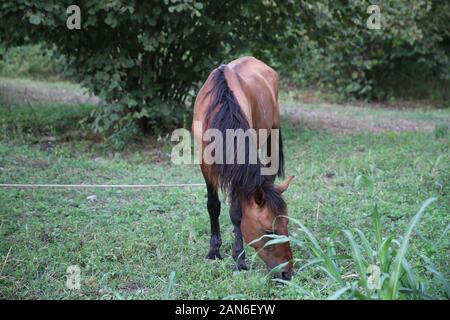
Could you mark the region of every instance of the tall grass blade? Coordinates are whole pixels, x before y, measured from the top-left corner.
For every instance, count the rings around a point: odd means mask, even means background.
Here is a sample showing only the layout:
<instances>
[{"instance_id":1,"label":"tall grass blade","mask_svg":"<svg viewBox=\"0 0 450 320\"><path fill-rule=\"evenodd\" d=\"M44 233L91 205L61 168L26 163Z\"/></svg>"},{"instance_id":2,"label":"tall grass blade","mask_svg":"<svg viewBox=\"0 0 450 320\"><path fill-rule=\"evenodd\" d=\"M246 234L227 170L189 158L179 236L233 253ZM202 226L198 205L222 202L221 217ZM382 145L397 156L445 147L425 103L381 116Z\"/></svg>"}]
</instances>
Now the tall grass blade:
<instances>
[{"instance_id":1,"label":"tall grass blade","mask_svg":"<svg viewBox=\"0 0 450 320\"><path fill-rule=\"evenodd\" d=\"M352 254L353 260L355 264L361 280L361 285L365 287L367 283L366 271L366 267L360 252L359 247L356 243L352 233L348 230L344 230L343 232L349 241Z\"/></svg>"},{"instance_id":2,"label":"tall grass blade","mask_svg":"<svg viewBox=\"0 0 450 320\"><path fill-rule=\"evenodd\" d=\"M405 257L408 247L411 236L414 229L423 213L427 207L438 198L433 197L426 200L420 209L413 218L409 224L404 236L399 250L398 251L393 264L393 270L389 285L390 285L390 299L397 299L400 283L400 279L402 266L402 262Z\"/></svg>"},{"instance_id":3,"label":"tall grass blade","mask_svg":"<svg viewBox=\"0 0 450 320\"><path fill-rule=\"evenodd\" d=\"M372 215L372 223L374 231L375 239L376 239L377 247L379 249L382 244L382 240L381 221L381 215L378 210L378 206L376 204L375 206Z\"/></svg>"},{"instance_id":4,"label":"tall grass blade","mask_svg":"<svg viewBox=\"0 0 450 320\"><path fill-rule=\"evenodd\" d=\"M370 264L374 264L374 253L372 248L367 238L361 230L357 229L354 230L358 233L358 234L360 238L364 249L368 257L369 262Z\"/></svg>"},{"instance_id":5,"label":"tall grass blade","mask_svg":"<svg viewBox=\"0 0 450 320\"><path fill-rule=\"evenodd\" d=\"M283 235L269 234L260 237L248 243L247 246L251 246L251 245L260 241L264 239L270 239L264 243L263 247L252 255L250 266L250 269L252 269L256 258L258 253L262 250L268 246L272 245L285 243L290 241L290 238ZM238 257L238 259L246 252L243 250Z\"/></svg>"},{"instance_id":6,"label":"tall grass blade","mask_svg":"<svg viewBox=\"0 0 450 320\"><path fill-rule=\"evenodd\" d=\"M344 293L351 289L351 286L347 286L342 288L341 288L335 292L330 296L326 299L329 300L336 300L340 298Z\"/></svg>"},{"instance_id":7,"label":"tall grass blade","mask_svg":"<svg viewBox=\"0 0 450 320\"><path fill-rule=\"evenodd\" d=\"M426 264L425 268L435 276L443 286L446 294L447 299L450 299L450 284L449 282L443 274L437 270L436 266L433 264L429 258L423 255L421 255L422 260L423 259Z\"/></svg>"},{"instance_id":8,"label":"tall grass blade","mask_svg":"<svg viewBox=\"0 0 450 320\"><path fill-rule=\"evenodd\" d=\"M175 271L172 271L169 276L168 281L168 282L164 296L164 300L169 300L170 298L171 293L173 289L175 275Z\"/></svg>"},{"instance_id":9,"label":"tall grass blade","mask_svg":"<svg viewBox=\"0 0 450 320\"><path fill-rule=\"evenodd\" d=\"M356 299L361 300L372 300L372 298L366 295L359 290L358 290L355 288L353 288L353 295Z\"/></svg>"},{"instance_id":10,"label":"tall grass blade","mask_svg":"<svg viewBox=\"0 0 450 320\"><path fill-rule=\"evenodd\" d=\"M380 262L381 270L384 272L388 272L390 265L389 252L390 246L392 242L394 239L394 235L391 235L385 239L381 244L381 245L378 250L378 257Z\"/></svg>"},{"instance_id":11,"label":"tall grass blade","mask_svg":"<svg viewBox=\"0 0 450 320\"><path fill-rule=\"evenodd\" d=\"M336 255L336 252L334 243L332 239L328 237L326 240L326 252L329 257L332 257Z\"/></svg>"},{"instance_id":12,"label":"tall grass blade","mask_svg":"<svg viewBox=\"0 0 450 320\"><path fill-rule=\"evenodd\" d=\"M299 272L308 267L311 266L321 263L323 263L323 258L313 258L315 259L311 259L303 265L297 269L297 272Z\"/></svg>"},{"instance_id":13,"label":"tall grass blade","mask_svg":"<svg viewBox=\"0 0 450 320\"><path fill-rule=\"evenodd\" d=\"M255 239L247 244L249 246L258 242L264 239L270 239L274 240L279 239L285 239L285 238L289 239L289 238L283 235L270 234L266 234L262 236L256 239ZM272 240L267 240L270 241ZM286 240L285 242L287 242Z\"/></svg>"},{"instance_id":14,"label":"tall grass blade","mask_svg":"<svg viewBox=\"0 0 450 320\"><path fill-rule=\"evenodd\" d=\"M405 271L407 276L407 279L409 283L409 289L410 287L413 291L413 294L417 294L418 292L419 287L414 273L411 266L410 265L406 259L403 259L402 262L402 267Z\"/></svg>"},{"instance_id":15,"label":"tall grass blade","mask_svg":"<svg viewBox=\"0 0 450 320\"><path fill-rule=\"evenodd\" d=\"M322 250L317 239L315 237L311 231L298 220L291 217L289 217L289 219L299 226L301 230L305 233L309 241L313 244L314 248L320 251L322 251Z\"/></svg>"},{"instance_id":16,"label":"tall grass blade","mask_svg":"<svg viewBox=\"0 0 450 320\"><path fill-rule=\"evenodd\" d=\"M264 247L267 247L272 245L281 244L285 243L290 241L289 237L283 236L278 236L278 237L268 241L264 244Z\"/></svg>"},{"instance_id":17,"label":"tall grass blade","mask_svg":"<svg viewBox=\"0 0 450 320\"><path fill-rule=\"evenodd\" d=\"M433 248L437 246L441 241L441 240L445 238L447 234L450 229L450 222L446 227L443 233L436 242L434 242Z\"/></svg>"},{"instance_id":18,"label":"tall grass blade","mask_svg":"<svg viewBox=\"0 0 450 320\"><path fill-rule=\"evenodd\" d=\"M291 262L288 261L283 263L282 263L273 268L269 271L265 277L266 279L271 276L279 272L286 266Z\"/></svg>"},{"instance_id":19,"label":"tall grass blade","mask_svg":"<svg viewBox=\"0 0 450 320\"><path fill-rule=\"evenodd\" d=\"M300 227L300 229L304 232L306 236L309 241L309 249L319 258L323 259L324 270L330 275L332 279L339 283L339 284L344 285L342 278L341 272L339 268L329 255L322 249L318 241L310 230L298 220L293 218L288 218Z\"/></svg>"}]
</instances>

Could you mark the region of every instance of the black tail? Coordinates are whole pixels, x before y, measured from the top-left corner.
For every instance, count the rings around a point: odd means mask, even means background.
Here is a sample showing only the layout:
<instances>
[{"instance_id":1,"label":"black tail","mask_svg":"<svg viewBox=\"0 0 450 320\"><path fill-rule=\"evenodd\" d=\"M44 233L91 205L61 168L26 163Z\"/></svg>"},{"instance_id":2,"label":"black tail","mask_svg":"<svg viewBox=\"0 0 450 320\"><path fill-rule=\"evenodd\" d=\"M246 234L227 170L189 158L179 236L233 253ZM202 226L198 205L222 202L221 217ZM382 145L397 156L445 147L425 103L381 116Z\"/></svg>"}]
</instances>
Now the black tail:
<instances>
[{"instance_id":1,"label":"black tail","mask_svg":"<svg viewBox=\"0 0 450 320\"><path fill-rule=\"evenodd\" d=\"M245 164L237 164L237 140L235 137L234 146L234 150L227 150L226 131L228 129L236 130L241 128L244 132L250 128L246 117L237 101L235 96L228 86L224 73L224 69L227 65L221 65L214 73L212 78L213 88L209 93L213 95L207 112L206 119L209 128L213 128L217 129L222 133L223 141L223 153L224 159L223 164L213 164L214 173L219 176L220 184L221 189L233 198L240 195L250 195L254 190L255 186L261 185L261 180L260 171L261 165L258 160L256 164L249 164L249 151L253 143L252 139L248 138L245 144ZM233 164L226 164L227 153L232 152Z\"/></svg>"},{"instance_id":2,"label":"black tail","mask_svg":"<svg viewBox=\"0 0 450 320\"><path fill-rule=\"evenodd\" d=\"M231 89L228 86L224 73L224 69L229 67L222 65L213 73L212 80L212 90L207 94L212 94L211 102L208 108L206 116L206 122L209 128L213 128L217 129L221 132L223 139L223 150L224 162L230 152L233 160L232 164L213 164L213 170L214 174L218 175L221 189L233 199L239 197L250 198L258 187L265 191L267 205L276 213L282 213L285 209L285 204L281 197L275 190L273 184L273 179L269 176L261 176L261 169L262 165L257 157L255 164L250 164L250 150L256 150L255 141L248 137L244 146L245 156L245 164L238 164L237 159L237 138L235 137L232 150L227 150L227 139L226 130L230 129L234 130L241 129L245 132L250 128L248 121ZM278 176L284 176L284 159L282 139L280 129L279 136L279 161Z\"/></svg>"}]
</instances>

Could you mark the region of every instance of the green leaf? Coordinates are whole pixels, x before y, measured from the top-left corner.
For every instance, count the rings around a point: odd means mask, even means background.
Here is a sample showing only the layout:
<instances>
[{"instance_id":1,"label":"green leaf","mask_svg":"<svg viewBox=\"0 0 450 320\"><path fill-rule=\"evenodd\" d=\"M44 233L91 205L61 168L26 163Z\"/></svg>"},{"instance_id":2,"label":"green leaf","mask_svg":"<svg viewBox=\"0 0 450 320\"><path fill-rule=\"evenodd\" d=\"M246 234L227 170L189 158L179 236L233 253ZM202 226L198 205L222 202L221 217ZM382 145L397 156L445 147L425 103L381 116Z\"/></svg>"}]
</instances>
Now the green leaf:
<instances>
[{"instance_id":1,"label":"green leaf","mask_svg":"<svg viewBox=\"0 0 450 320\"><path fill-rule=\"evenodd\" d=\"M339 289L327 298L327 300L338 300L343 294L351 289L351 286L346 286L344 287Z\"/></svg>"},{"instance_id":2,"label":"green leaf","mask_svg":"<svg viewBox=\"0 0 450 320\"><path fill-rule=\"evenodd\" d=\"M283 236L278 236L280 237L267 241L264 245L264 247L267 247L273 245L286 243L290 241L289 237Z\"/></svg>"},{"instance_id":3,"label":"green leaf","mask_svg":"<svg viewBox=\"0 0 450 320\"><path fill-rule=\"evenodd\" d=\"M165 292L164 296L164 300L169 300L170 298L171 293L173 289L174 284L175 272L176 271L172 271L169 276L168 279L168 283Z\"/></svg>"},{"instance_id":4,"label":"green leaf","mask_svg":"<svg viewBox=\"0 0 450 320\"><path fill-rule=\"evenodd\" d=\"M343 283L341 272L338 267L336 263L332 260L332 256L328 255L321 247L318 241L311 231L304 225L298 220L291 217L288 217L289 220L293 222L300 227L300 228L305 234L309 240L308 245L312 252L318 257L323 259L323 266L322 270L324 270L333 280L342 285Z\"/></svg>"},{"instance_id":5,"label":"green leaf","mask_svg":"<svg viewBox=\"0 0 450 320\"><path fill-rule=\"evenodd\" d=\"M377 243L377 248L380 248L382 244L382 240L381 221L381 214L379 213L377 205L375 205L372 215L372 223L376 241Z\"/></svg>"},{"instance_id":6,"label":"green leaf","mask_svg":"<svg viewBox=\"0 0 450 320\"><path fill-rule=\"evenodd\" d=\"M34 25L39 25L42 21L41 17L39 15L31 14L29 18L29 22Z\"/></svg>"},{"instance_id":7,"label":"green leaf","mask_svg":"<svg viewBox=\"0 0 450 320\"><path fill-rule=\"evenodd\" d=\"M289 261L285 261L287 262L282 263L271 269L265 277L267 278L274 275L275 274L279 273L285 267L291 262Z\"/></svg>"},{"instance_id":8,"label":"green leaf","mask_svg":"<svg viewBox=\"0 0 450 320\"><path fill-rule=\"evenodd\" d=\"M195 2L194 5L195 8L199 10L201 10L203 8L203 4L200 2Z\"/></svg>"},{"instance_id":9,"label":"green leaf","mask_svg":"<svg viewBox=\"0 0 450 320\"><path fill-rule=\"evenodd\" d=\"M130 107L134 107L138 105L138 103L135 99L131 98L130 98L126 100L127 105ZM141 110L143 111L146 109Z\"/></svg>"},{"instance_id":10,"label":"green leaf","mask_svg":"<svg viewBox=\"0 0 450 320\"><path fill-rule=\"evenodd\" d=\"M426 264L428 264L424 267L435 276L443 286L446 294L447 299L450 299L450 283L442 273L438 271L437 270L436 266L433 264L429 258L423 255L421 255L422 261L423 259Z\"/></svg>"},{"instance_id":11,"label":"green leaf","mask_svg":"<svg viewBox=\"0 0 450 320\"><path fill-rule=\"evenodd\" d=\"M354 239L353 234L348 230L344 230L343 232L347 238L350 244L351 252L352 250L353 261L355 264L361 280L361 285L365 287L367 282L366 271L366 267L360 252L359 247L356 243Z\"/></svg>"},{"instance_id":12,"label":"green leaf","mask_svg":"<svg viewBox=\"0 0 450 320\"><path fill-rule=\"evenodd\" d=\"M437 199L433 197L426 200L420 209L413 218L409 224L407 229L403 237L401 244L394 261L393 266L393 270L392 275L390 279L390 299L397 299L399 290L402 262L405 257L408 247L411 236L417 224L426 208Z\"/></svg>"},{"instance_id":13,"label":"green leaf","mask_svg":"<svg viewBox=\"0 0 450 320\"><path fill-rule=\"evenodd\" d=\"M390 265L389 256L389 252L390 246L392 242L394 239L394 235L391 235L385 239L382 243L378 250L378 256L380 263L381 268L383 272L388 272L389 267Z\"/></svg>"},{"instance_id":14,"label":"green leaf","mask_svg":"<svg viewBox=\"0 0 450 320\"><path fill-rule=\"evenodd\" d=\"M369 262L373 264L374 262L374 251L373 251L369 242L367 238L361 230L357 229L355 229L355 230L360 238L364 249L369 259Z\"/></svg>"}]
</instances>

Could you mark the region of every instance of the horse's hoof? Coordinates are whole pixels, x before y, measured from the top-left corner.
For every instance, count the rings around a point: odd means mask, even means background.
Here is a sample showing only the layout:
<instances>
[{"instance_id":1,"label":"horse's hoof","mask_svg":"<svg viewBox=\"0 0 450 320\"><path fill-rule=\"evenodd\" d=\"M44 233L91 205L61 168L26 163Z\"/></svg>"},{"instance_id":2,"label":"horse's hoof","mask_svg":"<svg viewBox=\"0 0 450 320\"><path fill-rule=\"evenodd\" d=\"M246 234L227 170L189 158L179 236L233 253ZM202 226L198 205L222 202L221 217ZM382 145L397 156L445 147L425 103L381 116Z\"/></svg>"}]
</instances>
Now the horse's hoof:
<instances>
[{"instance_id":1,"label":"horse's hoof","mask_svg":"<svg viewBox=\"0 0 450 320\"><path fill-rule=\"evenodd\" d=\"M220 259L220 260L223 259L223 258L219 252L209 252L206 258L211 260Z\"/></svg>"}]
</instances>

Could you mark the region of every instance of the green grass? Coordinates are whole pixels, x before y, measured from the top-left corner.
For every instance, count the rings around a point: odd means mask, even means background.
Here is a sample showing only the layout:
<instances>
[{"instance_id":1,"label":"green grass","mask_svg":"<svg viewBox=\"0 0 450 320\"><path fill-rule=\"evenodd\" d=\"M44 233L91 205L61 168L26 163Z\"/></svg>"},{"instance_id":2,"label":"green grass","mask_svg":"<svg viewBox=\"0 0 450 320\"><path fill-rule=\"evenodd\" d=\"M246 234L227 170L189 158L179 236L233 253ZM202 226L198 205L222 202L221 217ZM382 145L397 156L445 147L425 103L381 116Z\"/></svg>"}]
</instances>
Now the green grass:
<instances>
[{"instance_id":1,"label":"green grass","mask_svg":"<svg viewBox=\"0 0 450 320\"><path fill-rule=\"evenodd\" d=\"M312 103L306 104L302 103L300 108L307 110L312 110L326 112L333 112L337 118L352 119L363 121L365 117L377 117L389 120L390 119L398 119L398 118L415 121L430 121L436 123L450 123L450 108L443 109L433 108L434 107L420 108L414 107L409 109L387 108L383 108L379 107L375 108L369 104L365 104L360 106L328 104ZM285 107L297 107L300 105L291 99L285 98L287 100L282 100Z\"/></svg>"},{"instance_id":2,"label":"green grass","mask_svg":"<svg viewBox=\"0 0 450 320\"><path fill-rule=\"evenodd\" d=\"M22 45L24 46L13 47L1 53L3 54L0 63L0 77L15 78L30 78L38 80L43 80L50 81L54 80L59 81L61 80L60 71L57 69L61 69L65 62L63 58L57 58L53 57L51 50L46 49L40 45Z\"/></svg>"},{"instance_id":3,"label":"green grass","mask_svg":"<svg viewBox=\"0 0 450 320\"><path fill-rule=\"evenodd\" d=\"M61 135L73 133L81 128L80 123L83 119L88 118L94 107L90 105L68 105L54 104L18 106L5 106L5 104L0 104L0 126L2 129L2 138L6 139L10 137L19 138L28 138L32 140L33 136L38 138L43 135L50 134Z\"/></svg>"},{"instance_id":4,"label":"green grass","mask_svg":"<svg viewBox=\"0 0 450 320\"><path fill-rule=\"evenodd\" d=\"M82 86L76 83L64 80L58 79L54 81L49 82L49 79L33 79L25 76L21 77L19 73L19 75L1 76L0 72L0 82L11 84L15 84L23 86L35 87L45 89L60 89L67 90L78 91L82 90Z\"/></svg>"},{"instance_id":5,"label":"green grass","mask_svg":"<svg viewBox=\"0 0 450 320\"><path fill-rule=\"evenodd\" d=\"M201 299L244 298L267 299L324 299L334 295L340 287L316 266L307 267L295 275L290 285L281 285L267 279L264 265L257 257L250 272L232 273L232 226L228 217L228 205L223 204L221 217L224 260L212 261L205 259L209 245L209 220L206 208L206 190L202 188L181 188L130 190L8 189L0 188L0 298L64 299L69 298L92 299ZM309 128L307 123L292 122L286 117L283 122L287 164L286 173L296 175L285 195L290 215L309 229L323 249L333 242L338 255L349 256L356 254L343 230L361 230L373 246L378 240L371 236L375 205L382 217L382 238L392 235L401 240L410 222L425 200L431 197L438 198L425 210L410 239L406 257L417 278L426 281L428 294L445 299L444 287L420 256L425 255L439 272L449 279L450 246L448 232L450 205L449 136L420 133L369 133L345 136L335 136L326 131ZM32 117L25 107L12 110L0 106L2 133L0 144L0 183L176 183L202 183L202 177L198 166L174 166L167 160L168 142L159 142L160 150L149 148L155 145L153 140L136 142L121 153L110 153L105 146L93 143L81 130L78 121L88 115L91 107L48 106L37 110ZM82 281L80 290L70 291L65 287L67 266L80 265ZM313 257L310 247L293 245L297 270ZM344 280L358 275L358 266L350 260L339 265ZM303 230L291 221L290 226L291 238L305 242ZM447 122L447 115L432 113L435 123ZM50 147L41 138L50 134L58 138ZM98 196L95 203L85 199L91 194ZM418 119L429 116L416 109ZM249 265L254 251L247 248ZM371 116L386 111L368 110ZM360 238L355 236L356 246L363 246ZM308 292L311 296L300 294L298 287Z\"/></svg>"}]
</instances>

